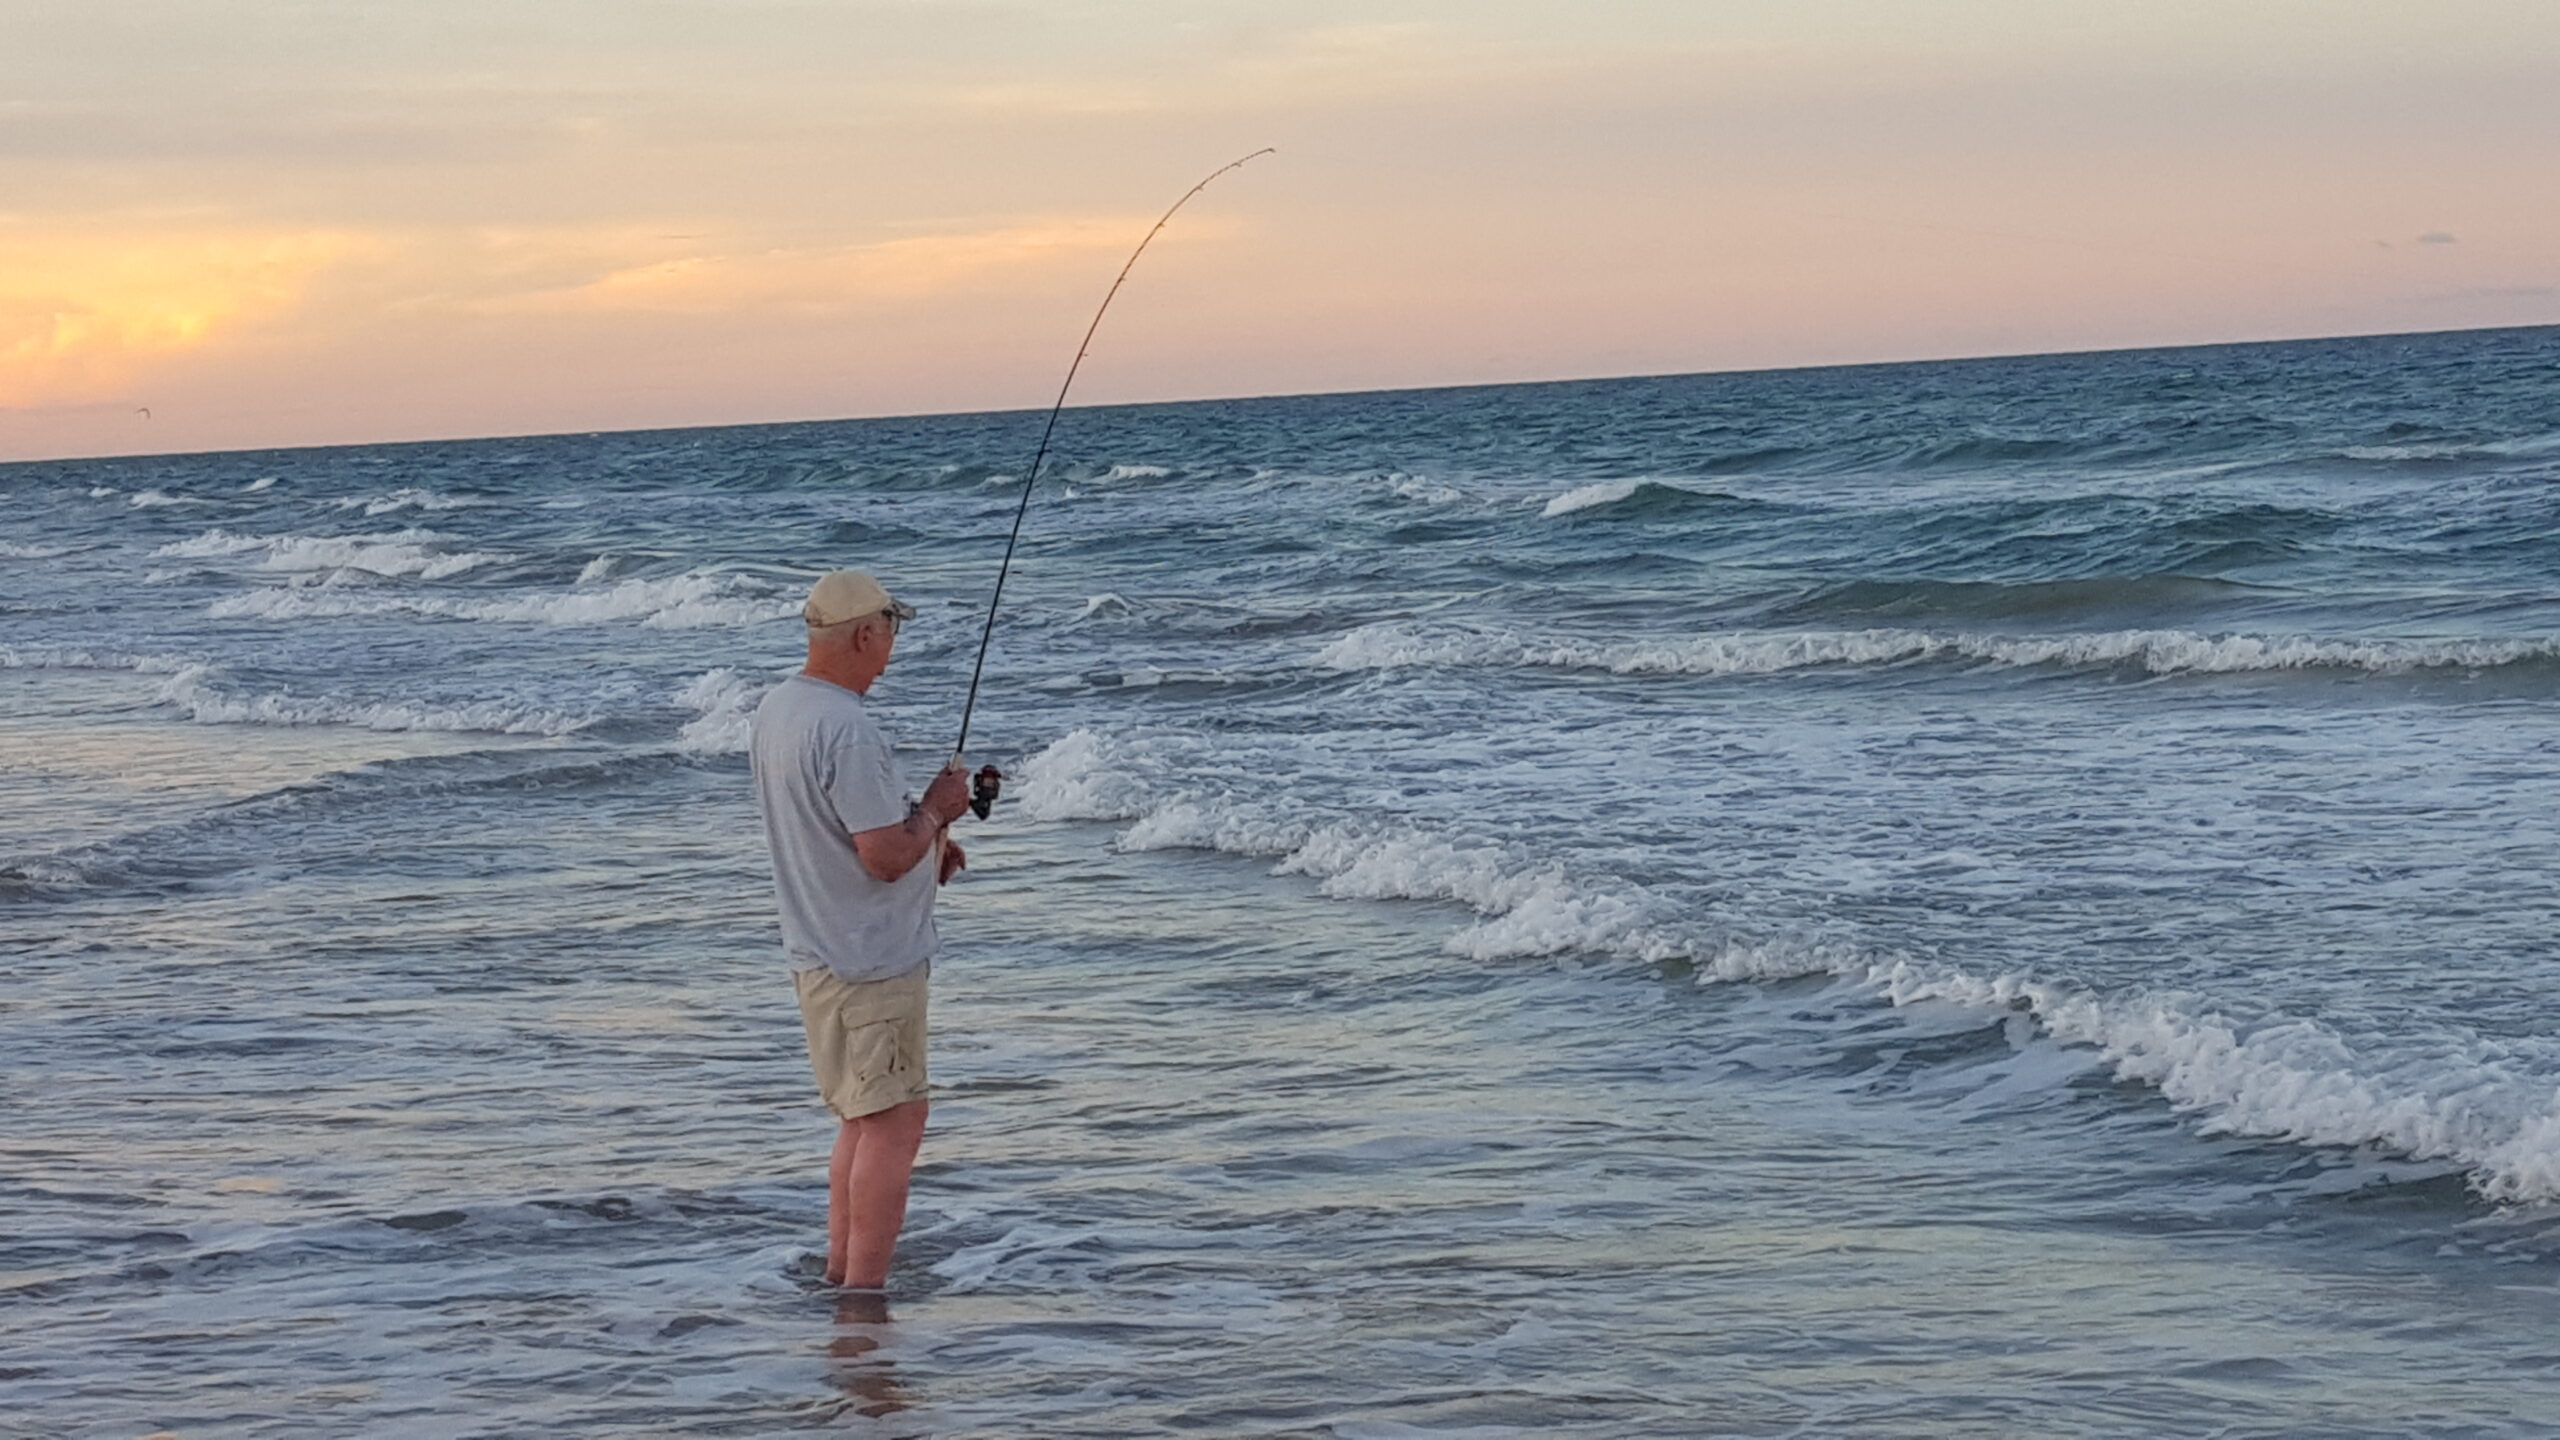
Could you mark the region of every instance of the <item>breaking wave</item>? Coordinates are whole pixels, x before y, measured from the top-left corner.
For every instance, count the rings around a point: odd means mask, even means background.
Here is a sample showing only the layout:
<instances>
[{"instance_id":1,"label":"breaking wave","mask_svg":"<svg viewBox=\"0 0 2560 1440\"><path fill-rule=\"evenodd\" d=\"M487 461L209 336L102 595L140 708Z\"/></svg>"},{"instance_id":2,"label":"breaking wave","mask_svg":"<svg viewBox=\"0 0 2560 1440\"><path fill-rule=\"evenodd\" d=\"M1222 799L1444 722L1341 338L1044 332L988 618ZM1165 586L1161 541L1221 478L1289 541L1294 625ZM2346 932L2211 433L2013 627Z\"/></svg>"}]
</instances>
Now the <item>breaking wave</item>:
<instances>
[{"instance_id":1,"label":"breaking wave","mask_svg":"<svg viewBox=\"0 0 2560 1440\"><path fill-rule=\"evenodd\" d=\"M1621 502L1632 498L1641 487L1638 481L1615 481L1590 484L1559 494L1548 501L1541 512L1544 517L1551 518Z\"/></svg>"},{"instance_id":2,"label":"breaking wave","mask_svg":"<svg viewBox=\"0 0 2560 1440\"><path fill-rule=\"evenodd\" d=\"M1631 479L1590 483L1561 493L1546 501L1540 516L1551 519L1592 512L1637 516L1669 516L1703 510L1740 507L1752 509L1772 508L1762 503L1715 491L1704 491L1653 480Z\"/></svg>"},{"instance_id":3,"label":"breaking wave","mask_svg":"<svg viewBox=\"0 0 2560 1440\"><path fill-rule=\"evenodd\" d=\"M214 667L198 664L181 667L160 689L159 700L183 710L197 723L297 726L343 726L384 731L418 731L559 736L574 733L594 723L595 717L501 701L438 704L424 701L363 701L275 692L244 695L226 691L213 682Z\"/></svg>"},{"instance_id":4,"label":"breaking wave","mask_svg":"<svg viewBox=\"0 0 2560 1440\"><path fill-rule=\"evenodd\" d=\"M697 716L680 729L676 748L683 753L701 755L742 754L748 747L753 710L772 683L743 673L732 667L720 667L697 676L675 694L675 703L695 711Z\"/></svg>"},{"instance_id":5,"label":"breaking wave","mask_svg":"<svg viewBox=\"0 0 2560 1440\"><path fill-rule=\"evenodd\" d=\"M345 588L280 586L249 591L213 601L206 613L217 618L287 619L379 615L405 613L474 621L572 626L597 625L629 621L656 628L746 626L792 616L799 606L768 582L734 573L697 571L662 579L627 579L600 587L486 598Z\"/></svg>"},{"instance_id":6,"label":"breaking wave","mask_svg":"<svg viewBox=\"0 0 2560 1440\"><path fill-rule=\"evenodd\" d=\"M215 528L193 538L161 546L152 552L152 558L210 559L255 556L256 569L293 574L351 571L386 577L447 578L507 557L487 552L444 550L448 536L417 528L384 534L326 537L295 535L239 535Z\"/></svg>"},{"instance_id":7,"label":"breaking wave","mask_svg":"<svg viewBox=\"0 0 2560 1440\"><path fill-rule=\"evenodd\" d=\"M432 512L458 509L489 503L478 499L448 496L421 489L404 487L379 496L340 497L331 502L336 508L361 511L365 516L374 517L409 510Z\"/></svg>"},{"instance_id":8,"label":"breaking wave","mask_svg":"<svg viewBox=\"0 0 2560 1440\"><path fill-rule=\"evenodd\" d=\"M1411 668L1588 670L1618 674L1755 675L1816 668L1953 660L2008 667L2137 665L2151 674L2202 674L2322 669L2393 673L2435 668L2482 669L2560 657L2560 640L2408 640L2208 635L2184 630L2135 630L2069 635L2011 637L1884 628L1851 631L1743 632L1636 641L1528 640L1516 634L1385 622L1359 628L1326 645L1314 659L1321 667L1349 671Z\"/></svg>"},{"instance_id":9,"label":"breaking wave","mask_svg":"<svg viewBox=\"0 0 2560 1440\"><path fill-rule=\"evenodd\" d=\"M140 673L172 673L192 663L179 657L59 647L0 645L0 669L130 670Z\"/></svg>"},{"instance_id":10,"label":"breaking wave","mask_svg":"<svg viewBox=\"0 0 2560 1440\"><path fill-rule=\"evenodd\" d=\"M1464 492L1448 484L1413 475L1398 472L1378 477L1397 498L1431 506L1441 506L1459 503L1467 498Z\"/></svg>"},{"instance_id":11,"label":"breaking wave","mask_svg":"<svg viewBox=\"0 0 2560 1440\"><path fill-rule=\"evenodd\" d=\"M1163 766L1144 744L1077 729L1022 764L1017 788L1021 815L1037 821L1096 820L1123 823L1122 850L1193 848L1274 860L1274 873L1309 876L1331 898L1457 903L1477 917L1447 938L1446 951L1475 961L1576 954L1688 965L1700 983L1755 983L1826 977L1897 1008L1927 1002L1975 1008L1993 1017L2024 1012L2047 1039L2089 1051L2118 1079L2147 1086L2209 1134L2247 1135L2326 1147L2377 1147L2412 1159L2459 1164L2483 1198L2506 1203L2560 1199L2560 1077L2538 1072L2485 1039L2392 1059L2311 1018L2235 1019L2192 994L2107 993L2019 973L1982 976L1952 965L1829 939L1746 935L1684 911L1676 901L1625 879L1587 875L1528 848L1429 833L1398 822L1321 814L1144 778Z\"/></svg>"}]
</instances>

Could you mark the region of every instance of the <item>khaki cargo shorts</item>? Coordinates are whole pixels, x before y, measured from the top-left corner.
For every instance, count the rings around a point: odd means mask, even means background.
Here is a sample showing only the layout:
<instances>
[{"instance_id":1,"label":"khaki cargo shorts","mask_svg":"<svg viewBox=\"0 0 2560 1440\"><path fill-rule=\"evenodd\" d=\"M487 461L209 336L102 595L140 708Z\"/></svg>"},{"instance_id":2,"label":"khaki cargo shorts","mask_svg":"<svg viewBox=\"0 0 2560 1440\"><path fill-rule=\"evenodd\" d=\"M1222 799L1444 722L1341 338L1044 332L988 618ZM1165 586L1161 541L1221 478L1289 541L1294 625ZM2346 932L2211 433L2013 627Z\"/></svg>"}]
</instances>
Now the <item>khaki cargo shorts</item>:
<instances>
[{"instance_id":1,"label":"khaki cargo shorts","mask_svg":"<svg viewBox=\"0 0 2560 1440\"><path fill-rule=\"evenodd\" d=\"M847 982L824 967L794 973L812 1066L821 1097L840 1119L853 1119L927 1096L927 1005L930 963L903 975L871 982Z\"/></svg>"}]
</instances>

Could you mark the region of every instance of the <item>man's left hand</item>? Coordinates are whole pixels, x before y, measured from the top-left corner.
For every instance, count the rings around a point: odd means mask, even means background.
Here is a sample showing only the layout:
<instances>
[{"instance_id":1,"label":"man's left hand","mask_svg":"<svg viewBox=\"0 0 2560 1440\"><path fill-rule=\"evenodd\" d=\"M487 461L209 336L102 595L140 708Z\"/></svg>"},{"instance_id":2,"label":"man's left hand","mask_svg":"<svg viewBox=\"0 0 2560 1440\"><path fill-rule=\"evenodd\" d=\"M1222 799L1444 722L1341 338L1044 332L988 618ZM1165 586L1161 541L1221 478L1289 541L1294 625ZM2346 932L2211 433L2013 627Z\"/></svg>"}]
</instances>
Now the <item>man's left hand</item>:
<instances>
[{"instance_id":1,"label":"man's left hand","mask_svg":"<svg viewBox=\"0 0 2560 1440\"><path fill-rule=\"evenodd\" d=\"M945 837L944 841L937 884L947 884L956 872L966 868L965 852L958 843Z\"/></svg>"}]
</instances>

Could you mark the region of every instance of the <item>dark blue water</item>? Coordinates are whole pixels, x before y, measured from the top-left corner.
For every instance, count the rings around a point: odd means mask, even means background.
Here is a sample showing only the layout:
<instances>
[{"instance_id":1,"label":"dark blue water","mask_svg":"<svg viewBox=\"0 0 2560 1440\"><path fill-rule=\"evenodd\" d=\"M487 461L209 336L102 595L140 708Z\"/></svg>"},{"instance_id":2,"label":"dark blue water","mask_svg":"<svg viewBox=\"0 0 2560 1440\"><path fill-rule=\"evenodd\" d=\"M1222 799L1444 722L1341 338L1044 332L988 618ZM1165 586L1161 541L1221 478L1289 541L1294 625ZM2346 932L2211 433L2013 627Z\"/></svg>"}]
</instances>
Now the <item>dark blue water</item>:
<instances>
[{"instance_id":1,"label":"dark blue water","mask_svg":"<svg viewBox=\"0 0 2560 1440\"><path fill-rule=\"evenodd\" d=\"M0 466L0 1425L33 1434L772 1434L1700 1435L2550 1434L2560 1403L2560 329L2155 352L1077 411L1031 514L972 747L1016 776L944 906L935 1123L888 1319L813 1288L827 1122L810 1095L739 752L752 700L796 662L798 594L822 568L866 566L924 609L877 694L920 780L951 732L1036 414Z\"/></svg>"}]
</instances>

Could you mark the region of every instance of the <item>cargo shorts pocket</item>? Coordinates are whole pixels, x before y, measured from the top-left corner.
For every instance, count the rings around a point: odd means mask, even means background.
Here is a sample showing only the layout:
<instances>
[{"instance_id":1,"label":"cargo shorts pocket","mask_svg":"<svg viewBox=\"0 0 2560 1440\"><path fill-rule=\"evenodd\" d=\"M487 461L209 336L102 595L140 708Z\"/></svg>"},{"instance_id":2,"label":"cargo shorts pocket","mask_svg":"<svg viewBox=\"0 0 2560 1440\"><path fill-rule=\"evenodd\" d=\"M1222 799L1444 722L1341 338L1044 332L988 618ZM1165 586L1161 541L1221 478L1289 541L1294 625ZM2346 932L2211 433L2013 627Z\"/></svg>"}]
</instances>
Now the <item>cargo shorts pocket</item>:
<instances>
[{"instance_id":1,"label":"cargo shorts pocket","mask_svg":"<svg viewBox=\"0 0 2560 1440\"><path fill-rule=\"evenodd\" d=\"M854 1024L841 1031L841 1045L833 1066L820 1066L820 1087L823 1098L840 1118L853 1119L925 1097L927 1086L912 1022L902 1019Z\"/></svg>"},{"instance_id":2,"label":"cargo shorts pocket","mask_svg":"<svg viewBox=\"0 0 2560 1440\"><path fill-rule=\"evenodd\" d=\"M874 1021L846 1025L839 1073L858 1083L876 1082L911 1068L904 1042L901 1021Z\"/></svg>"}]
</instances>

